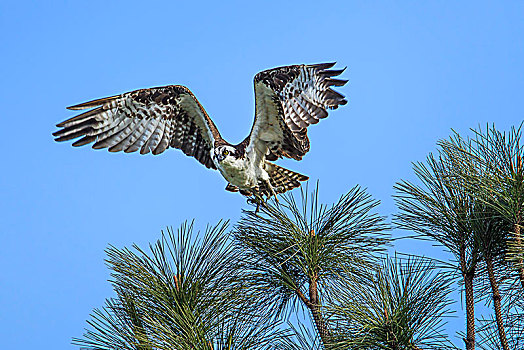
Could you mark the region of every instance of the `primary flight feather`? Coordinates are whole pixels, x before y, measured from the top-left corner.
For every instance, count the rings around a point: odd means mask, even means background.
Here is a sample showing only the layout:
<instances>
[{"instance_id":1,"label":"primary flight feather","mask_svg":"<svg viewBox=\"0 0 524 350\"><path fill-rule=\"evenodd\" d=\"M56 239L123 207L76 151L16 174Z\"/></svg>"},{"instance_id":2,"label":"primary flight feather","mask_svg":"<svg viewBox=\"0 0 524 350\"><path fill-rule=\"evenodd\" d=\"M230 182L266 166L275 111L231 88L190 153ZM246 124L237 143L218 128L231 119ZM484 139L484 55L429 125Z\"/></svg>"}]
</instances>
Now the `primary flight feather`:
<instances>
[{"instance_id":1,"label":"primary flight feather","mask_svg":"<svg viewBox=\"0 0 524 350\"><path fill-rule=\"evenodd\" d=\"M56 125L61 129L53 133L57 142L80 138L72 146L82 146L93 142L94 149L107 148L111 152L121 151L160 154L170 147L180 149L187 155L195 158L206 167L218 170L228 182L226 190L235 192L239 191L245 196L268 197L300 186L300 181L306 181L308 177L281 167L271 162L283 157L299 160L309 151L310 144L307 134L307 127L328 116L327 110L336 108L347 103L343 95L335 91L331 87L345 85L347 80L333 79L344 71L331 69L335 63L284 66L263 71L257 74L254 79L256 109L254 122L250 134L239 144L233 145L224 140L213 122L191 91L184 86L176 85L137 90L68 107L72 110L91 109Z\"/></svg>"}]
</instances>

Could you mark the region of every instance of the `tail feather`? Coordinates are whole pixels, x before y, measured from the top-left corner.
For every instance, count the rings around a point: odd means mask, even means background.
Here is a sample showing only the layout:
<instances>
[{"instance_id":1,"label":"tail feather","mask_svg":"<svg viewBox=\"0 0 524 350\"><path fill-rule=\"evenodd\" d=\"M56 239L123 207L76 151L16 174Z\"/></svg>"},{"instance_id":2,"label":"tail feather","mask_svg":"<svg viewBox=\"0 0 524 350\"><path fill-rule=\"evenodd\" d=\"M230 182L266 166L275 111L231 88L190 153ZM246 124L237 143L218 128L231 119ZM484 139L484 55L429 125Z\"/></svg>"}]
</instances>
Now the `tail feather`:
<instances>
[{"instance_id":1,"label":"tail feather","mask_svg":"<svg viewBox=\"0 0 524 350\"><path fill-rule=\"evenodd\" d=\"M279 166L270 162L266 162L265 169L270 177L270 182L273 189L277 194L283 193L287 191L291 190L300 186L300 181L305 181L309 179L309 177L301 174ZM272 194L270 189L268 189L266 184L259 184L261 194L268 196Z\"/></svg>"}]
</instances>

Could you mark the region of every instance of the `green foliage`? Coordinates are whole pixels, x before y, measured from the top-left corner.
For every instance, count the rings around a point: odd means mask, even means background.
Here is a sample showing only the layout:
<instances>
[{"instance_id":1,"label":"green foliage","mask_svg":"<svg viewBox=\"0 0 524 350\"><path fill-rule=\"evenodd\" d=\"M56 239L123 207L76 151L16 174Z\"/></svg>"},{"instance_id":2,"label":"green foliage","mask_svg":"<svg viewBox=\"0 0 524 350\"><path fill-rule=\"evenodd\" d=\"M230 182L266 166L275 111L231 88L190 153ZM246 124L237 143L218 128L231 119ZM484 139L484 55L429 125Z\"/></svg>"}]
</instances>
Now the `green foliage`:
<instances>
[{"instance_id":1,"label":"green foliage","mask_svg":"<svg viewBox=\"0 0 524 350\"><path fill-rule=\"evenodd\" d=\"M427 258L412 256L402 257L396 256L392 258L384 258L365 283L347 280L338 292L336 306L329 308L332 318L337 325L338 342L329 349L446 349L453 348L447 337L443 332L444 318L452 314L448 307L453 302L449 297L453 280L449 275L438 270L434 262Z\"/></svg>"},{"instance_id":2,"label":"green foliage","mask_svg":"<svg viewBox=\"0 0 524 350\"><path fill-rule=\"evenodd\" d=\"M519 128L513 128L508 132L500 132L493 126L487 126L485 130L474 130L474 138L466 140L456 133L448 140L441 141L440 145L452 157L457 176L463 181L465 189L476 199L476 215L472 215L475 224L474 233L475 242L484 258L478 272L477 297L494 306L496 317L482 318L479 333L482 340L481 346L496 349L502 348L511 349L522 347L522 336L524 329L523 306L521 301L524 297L524 248L521 237L522 213L524 202L524 171L523 156L524 147L520 144L522 124Z\"/></svg>"},{"instance_id":3,"label":"green foliage","mask_svg":"<svg viewBox=\"0 0 524 350\"><path fill-rule=\"evenodd\" d=\"M524 256L524 245L520 231L524 223L524 146L520 141L522 137L522 124L517 128L513 128L508 132L501 132L493 126L487 126L485 130L480 129L474 130L474 138L469 141L468 147L464 147L464 143L459 135L455 134L449 141L442 141L441 145L450 151L456 160L456 165L461 164L461 169L468 167L477 171L462 172L460 174L469 190L475 194L479 201L483 201L496 214L508 224L508 229L504 236L504 253L507 259L513 263L516 268L524 268L523 262Z\"/></svg>"},{"instance_id":4,"label":"green foliage","mask_svg":"<svg viewBox=\"0 0 524 350\"><path fill-rule=\"evenodd\" d=\"M325 348L320 338L313 330L308 328L304 324L300 323L296 326L289 322L288 325L290 332L290 336L286 337L282 337L277 343L276 348L280 350L320 350Z\"/></svg>"},{"instance_id":5,"label":"green foliage","mask_svg":"<svg viewBox=\"0 0 524 350\"><path fill-rule=\"evenodd\" d=\"M413 231L423 235L415 238L429 238L438 242L448 249L454 256L456 261L460 263L462 256L465 263L464 270L474 270L479 259L478 250L474 243L473 227L474 198L464 185L464 180L454 173L453 161L444 151L437 156L430 154L425 163L420 162L414 164L413 169L420 182L420 186L408 181L401 181L395 185L396 194L394 196L400 212L395 215L394 222L401 228Z\"/></svg>"},{"instance_id":6,"label":"green foliage","mask_svg":"<svg viewBox=\"0 0 524 350\"><path fill-rule=\"evenodd\" d=\"M107 301L105 309L95 310L89 323L92 328L86 332L83 339L74 339L75 343L90 349L134 349L138 350L153 349L270 349L272 340L286 335L274 325L256 314L253 305L242 291L240 277L243 272L238 264L239 252L235 250L226 233L227 223L220 223L213 227L208 227L202 238L192 234L193 224L183 224L176 234L169 230L146 252L136 246L132 249L110 247L107 251L108 257L107 262L112 272L112 281L117 297Z\"/></svg>"},{"instance_id":7,"label":"green foliage","mask_svg":"<svg viewBox=\"0 0 524 350\"><path fill-rule=\"evenodd\" d=\"M93 311L89 326L82 339L74 339L74 343L87 349L182 350L298 350L409 349L422 350L454 348L443 331L450 304L449 294L458 276L466 292L467 328L466 347L473 350L476 331L480 341L476 344L485 349L515 349L524 347L524 251L522 233L524 202L524 147L520 145L521 127L502 134L492 127L475 131L474 138L465 139L457 134L439 142L438 153L413 166L418 182L401 181L395 185L399 213L393 218L398 227L413 231L417 238L430 239L439 243L453 254L454 260L446 264L422 257L404 256L384 257L385 249L389 245L388 224L375 211L379 203L357 185L330 207L319 203L318 187L310 195L305 188L298 200L290 193L261 205L259 210L246 210L231 232L227 232L227 223L221 222L202 233L193 233L193 224L184 223L176 233L169 229L147 250L109 247L107 251L115 297L107 300L104 307ZM479 301L494 306L496 316L479 319L475 328L474 303ZM300 309L307 312L315 329L300 323L296 326L283 322Z\"/></svg>"},{"instance_id":8,"label":"green foliage","mask_svg":"<svg viewBox=\"0 0 524 350\"><path fill-rule=\"evenodd\" d=\"M518 299L514 300L511 302L506 301L503 313L503 323L506 330L508 343L510 349L524 349L524 300L522 296ZM480 340L479 347L484 350L503 350L499 339L496 321L491 314L490 317L481 319L480 321L479 336ZM506 296L508 294L501 293Z\"/></svg>"},{"instance_id":9,"label":"green foliage","mask_svg":"<svg viewBox=\"0 0 524 350\"><path fill-rule=\"evenodd\" d=\"M307 296L309 287L313 281L318 283L318 289L324 301L329 302L338 291L338 286L341 276L351 276L357 279L366 275L376 258L376 254L383 251L385 245L388 241L388 236L383 233L387 228L380 216L372 211L379 203L358 187L352 189L331 206L318 204L318 188L309 196L307 190L301 191L301 202L297 202L292 194L286 194L281 197L280 203L272 202L260 208L260 212L246 211L233 231L238 249L245 252L244 262L250 273L250 287L258 291L259 298L257 302L261 308L272 312L278 316L289 306L296 307L300 302L300 295Z\"/></svg>"},{"instance_id":10,"label":"green foliage","mask_svg":"<svg viewBox=\"0 0 524 350\"><path fill-rule=\"evenodd\" d=\"M480 336L484 343L489 343L495 348L501 347L508 349L515 345L524 324L518 313L523 311L516 300L522 299L524 290L523 247L520 230L522 223L522 212L524 205L524 173L523 148L520 144L521 130L513 128L509 133L499 132L494 126L474 131L474 138L463 138L456 133L446 140L440 140L438 157L429 156L426 164L415 164L415 172L422 184L418 186L405 181L398 184L396 198L402 213L397 215L396 220L400 227L411 229L439 242L454 254L465 280L468 275L471 280L475 276L475 300L483 300L494 307L495 318L481 319ZM466 296L468 315L468 338L474 334L473 303L473 291L467 293L471 286L466 285Z\"/></svg>"}]
</instances>

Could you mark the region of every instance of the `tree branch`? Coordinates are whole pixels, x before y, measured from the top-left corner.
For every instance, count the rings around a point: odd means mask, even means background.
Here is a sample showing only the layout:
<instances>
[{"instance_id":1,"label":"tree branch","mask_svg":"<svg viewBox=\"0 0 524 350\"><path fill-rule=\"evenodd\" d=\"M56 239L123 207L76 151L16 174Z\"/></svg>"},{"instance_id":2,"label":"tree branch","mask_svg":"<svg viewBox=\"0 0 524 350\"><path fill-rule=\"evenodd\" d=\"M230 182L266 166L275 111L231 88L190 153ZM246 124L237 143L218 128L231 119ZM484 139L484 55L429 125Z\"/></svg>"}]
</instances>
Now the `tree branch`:
<instances>
[{"instance_id":1,"label":"tree branch","mask_svg":"<svg viewBox=\"0 0 524 350\"><path fill-rule=\"evenodd\" d=\"M490 256L486 256L485 259L486 264L490 283L492 290L492 294L494 305L495 314L498 331L501 344L504 350L509 350L509 348L503 323L501 311L501 297L496 279L494 274L494 270L492 258Z\"/></svg>"}]
</instances>

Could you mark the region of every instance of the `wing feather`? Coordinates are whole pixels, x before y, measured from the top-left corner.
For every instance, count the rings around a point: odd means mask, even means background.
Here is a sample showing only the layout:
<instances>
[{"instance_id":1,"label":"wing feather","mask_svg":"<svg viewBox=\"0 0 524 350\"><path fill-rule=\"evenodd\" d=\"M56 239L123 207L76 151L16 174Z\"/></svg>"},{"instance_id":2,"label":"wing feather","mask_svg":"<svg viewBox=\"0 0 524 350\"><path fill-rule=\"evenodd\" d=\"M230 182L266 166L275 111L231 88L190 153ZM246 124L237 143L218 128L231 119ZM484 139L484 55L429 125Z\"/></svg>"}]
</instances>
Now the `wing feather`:
<instances>
[{"instance_id":1,"label":"wing feather","mask_svg":"<svg viewBox=\"0 0 524 350\"><path fill-rule=\"evenodd\" d=\"M131 124L132 119L116 118L110 125L99 130L95 133L92 133L97 137L97 141L93 144L92 148L97 149L108 148L111 144L110 144L112 136L116 135L126 127L130 122Z\"/></svg>"},{"instance_id":2,"label":"wing feather","mask_svg":"<svg viewBox=\"0 0 524 350\"><path fill-rule=\"evenodd\" d=\"M155 119L153 125L152 123L153 130L151 131L151 135L149 139L143 141L139 146L140 148L141 154L143 154L146 149L148 153L149 152L157 147L161 140L164 133L164 130L167 124L168 123L160 123L160 121L156 119Z\"/></svg>"},{"instance_id":3,"label":"wing feather","mask_svg":"<svg viewBox=\"0 0 524 350\"><path fill-rule=\"evenodd\" d=\"M289 115L289 119L287 121L288 126L289 126L292 131L298 131L308 126L307 125L302 119L299 112L293 102L294 101L290 99L285 102L285 112Z\"/></svg>"},{"instance_id":4,"label":"wing feather","mask_svg":"<svg viewBox=\"0 0 524 350\"><path fill-rule=\"evenodd\" d=\"M155 155L159 154L165 151L169 146L169 141L171 137L171 132L172 128L173 120L168 120L167 123L163 123L164 127L163 133L159 142L156 148L152 149L152 153ZM141 149L141 153L144 154L145 150L143 152Z\"/></svg>"},{"instance_id":5,"label":"wing feather","mask_svg":"<svg viewBox=\"0 0 524 350\"><path fill-rule=\"evenodd\" d=\"M74 146L81 146L92 143L94 149L105 148L112 152L123 151L127 153L139 151L143 154L149 153L160 154L170 147L181 149L186 155L193 156L208 168L216 168L212 160L210 151L221 137L215 125L190 90L183 86L177 85L168 86L137 90L118 95L98 99L69 107L70 110L92 109L56 125L60 129L53 134L56 141L63 141L80 138L73 143Z\"/></svg>"},{"instance_id":6,"label":"wing feather","mask_svg":"<svg viewBox=\"0 0 524 350\"><path fill-rule=\"evenodd\" d=\"M134 134L136 130L137 125L143 120L140 119L131 119L129 123L117 134L112 135L108 140L111 144L108 149L109 152L118 152L123 150L126 146L126 140Z\"/></svg>"},{"instance_id":7,"label":"wing feather","mask_svg":"<svg viewBox=\"0 0 524 350\"><path fill-rule=\"evenodd\" d=\"M133 133L129 138L124 149L124 153L130 153L138 151L142 146L146 142L147 142L152 135L154 130L151 125L155 123L159 119L144 119L138 124Z\"/></svg>"},{"instance_id":8,"label":"wing feather","mask_svg":"<svg viewBox=\"0 0 524 350\"><path fill-rule=\"evenodd\" d=\"M127 153L131 153L130 148L132 148L137 141L138 143L141 137L149 137L149 134L143 135L146 131L147 125L151 120L144 119L137 121L137 122L132 131L125 139L121 141L122 146L121 150Z\"/></svg>"},{"instance_id":9,"label":"wing feather","mask_svg":"<svg viewBox=\"0 0 524 350\"><path fill-rule=\"evenodd\" d=\"M331 88L345 85L347 80L333 78L343 73L345 69L337 70L330 70L336 63L321 63L323 64L286 66L259 72L254 79L256 104L256 115L250 135L243 141L247 146L247 152L265 152L264 156L268 159L274 160L280 157L287 157L299 160L309 151L309 140L307 136L307 129L309 125L318 123L320 119L327 118L329 109L335 109L347 103L345 97Z\"/></svg>"}]
</instances>

